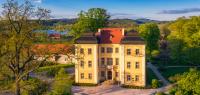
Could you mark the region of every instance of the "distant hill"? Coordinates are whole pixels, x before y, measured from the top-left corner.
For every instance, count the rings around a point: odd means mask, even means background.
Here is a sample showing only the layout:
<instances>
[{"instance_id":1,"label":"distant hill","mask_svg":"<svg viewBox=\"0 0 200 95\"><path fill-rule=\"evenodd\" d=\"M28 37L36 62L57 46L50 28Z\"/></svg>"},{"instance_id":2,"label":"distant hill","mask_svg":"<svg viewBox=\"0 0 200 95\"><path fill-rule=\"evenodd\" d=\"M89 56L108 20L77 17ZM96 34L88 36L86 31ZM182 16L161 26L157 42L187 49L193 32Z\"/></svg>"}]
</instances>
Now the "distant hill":
<instances>
[{"instance_id":1,"label":"distant hill","mask_svg":"<svg viewBox=\"0 0 200 95\"><path fill-rule=\"evenodd\" d=\"M168 21L160 21L154 20L143 18L139 19L134 19L136 20L132 19L113 19L109 20L109 24L121 25L124 24L128 25L128 24L132 25L133 24L142 24L150 22L161 23L165 23ZM64 19L53 19L45 21L43 21L43 24L49 26L51 26L59 22L59 23L68 24L73 24L78 20L76 18L72 19L62 18Z\"/></svg>"},{"instance_id":2,"label":"distant hill","mask_svg":"<svg viewBox=\"0 0 200 95\"><path fill-rule=\"evenodd\" d=\"M160 24L161 23L165 23L169 21L162 21L154 20L143 18L139 19L134 20L134 22L136 22L138 24L142 24L152 22Z\"/></svg>"}]
</instances>

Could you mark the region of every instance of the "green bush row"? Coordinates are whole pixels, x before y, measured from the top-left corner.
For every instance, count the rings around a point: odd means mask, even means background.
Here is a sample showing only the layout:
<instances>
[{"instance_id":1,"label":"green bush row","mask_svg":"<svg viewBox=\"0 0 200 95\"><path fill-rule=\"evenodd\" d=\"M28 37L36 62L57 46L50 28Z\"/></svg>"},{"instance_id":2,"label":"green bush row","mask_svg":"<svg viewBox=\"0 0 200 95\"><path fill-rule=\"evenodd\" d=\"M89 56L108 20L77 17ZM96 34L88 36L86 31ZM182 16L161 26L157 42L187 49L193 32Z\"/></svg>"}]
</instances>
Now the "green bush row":
<instances>
[{"instance_id":1,"label":"green bush row","mask_svg":"<svg viewBox=\"0 0 200 95\"><path fill-rule=\"evenodd\" d=\"M86 83L74 83L71 85L76 86L97 86L98 84Z\"/></svg>"},{"instance_id":2,"label":"green bush row","mask_svg":"<svg viewBox=\"0 0 200 95\"><path fill-rule=\"evenodd\" d=\"M148 87L137 86L129 85L122 85L121 87L125 88L136 89L151 89Z\"/></svg>"},{"instance_id":3,"label":"green bush row","mask_svg":"<svg viewBox=\"0 0 200 95\"><path fill-rule=\"evenodd\" d=\"M36 72L40 72L47 71L52 69L56 69L65 68L74 67L74 64L58 64L60 65L55 65L49 66L41 67L36 70Z\"/></svg>"}]
</instances>

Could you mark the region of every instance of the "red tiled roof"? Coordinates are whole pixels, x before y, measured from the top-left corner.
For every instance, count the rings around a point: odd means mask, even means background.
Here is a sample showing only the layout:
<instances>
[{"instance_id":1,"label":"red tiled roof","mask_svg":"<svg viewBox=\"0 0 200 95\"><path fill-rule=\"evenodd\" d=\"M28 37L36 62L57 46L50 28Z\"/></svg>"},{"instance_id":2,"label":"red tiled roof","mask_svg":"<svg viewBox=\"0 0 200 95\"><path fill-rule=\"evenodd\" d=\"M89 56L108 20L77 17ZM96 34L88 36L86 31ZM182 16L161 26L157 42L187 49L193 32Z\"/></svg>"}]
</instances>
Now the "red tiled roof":
<instances>
[{"instance_id":1,"label":"red tiled roof","mask_svg":"<svg viewBox=\"0 0 200 95\"><path fill-rule=\"evenodd\" d=\"M111 44L109 43L116 44L120 44L121 40L124 36L124 32L123 28L102 28L101 30L100 28L100 33L95 34L98 35L100 42L100 44Z\"/></svg>"},{"instance_id":2,"label":"red tiled roof","mask_svg":"<svg viewBox=\"0 0 200 95\"><path fill-rule=\"evenodd\" d=\"M50 34L49 37L61 37L61 35L59 34Z\"/></svg>"},{"instance_id":3,"label":"red tiled roof","mask_svg":"<svg viewBox=\"0 0 200 95\"><path fill-rule=\"evenodd\" d=\"M72 48L72 46L63 44L37 44L36 46L35 44L33 51L37 53L38 54L48 53L52 54L53 53L64 54L70 51L70 48Z\"/></svg>"}]
</instances>

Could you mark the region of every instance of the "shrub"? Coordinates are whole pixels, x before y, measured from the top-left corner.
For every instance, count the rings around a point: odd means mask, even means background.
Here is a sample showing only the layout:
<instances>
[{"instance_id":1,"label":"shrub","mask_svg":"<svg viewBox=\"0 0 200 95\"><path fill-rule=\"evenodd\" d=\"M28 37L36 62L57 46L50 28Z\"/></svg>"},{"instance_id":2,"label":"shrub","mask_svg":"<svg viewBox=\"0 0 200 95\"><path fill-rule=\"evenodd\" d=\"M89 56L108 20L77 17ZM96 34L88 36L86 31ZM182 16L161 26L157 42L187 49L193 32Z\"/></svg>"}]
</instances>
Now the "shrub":
<instances>
[{"instance_id":1,"label":"shrub","mask_svg":"<svg viewBox=\"0 0 200 95\"><path fill-rule=\"evenodd\" d=\"M49 68L51 69L47 70L46 75L50 77L54 77L57 73L59 69L60 68Z\"/></svg>"},{"instance_id":2,"label":"shrub","mask_svg":"<svg viewBox=\"0 0 200 95\"><path fill-rule=\"evenodd\" d=\"M165 95L165 93L163 92L158 92L154 95Z\"/></svg>"},{"instance_id":3,"label":"shrub","mask_svg":"<svg viewBox=\"0 0 200 95\"><path fill-rule=\"evenodd\" d=\"M175 95L175 94L177 90L176 88L173 88L169 90L169 94L171 95Z\"/></svg>"},{"instance_id":4,"label":"shrub","mask_svg":"<svg viewBox=\"0 0 200 95\"><path fill-rule=\"evenodd\" d=\"M151 53L152 57L157 58L155 57L159 57L158 56L160 53L161 52L157 50L153 50Z\"/></svg>"},{"instance_id":5,"label":"shrub","mask_svg":"<svg viewBox=\"0 0 200 95\"><path fill-rule=\"evenodd\" d=\"M169 77L170 82L176 82L181 79L181 75L179 74L174 75L176 76Z\"/></svg>"},{"instance_id":6,"label":"shrub","mask_svg":"<svg viewBox=\"0 0 200 95\"><path fill-rule=\"evenodd\" d=\"M158 88L160 85L159 81L156 79L152 79L152 88Z\"/></svg>"},{"instance_id":7,"label":"shrub","mask_svg":"<svg viewBox=\"0 0 200 95\"><path fill-rule=\"evenodd\" d=\"M70 95L71 93L71 88L72 82L69 78L69 77L65 72L64 68L61 68L58 73L57 72L55 79L55 83L54 81L52 88L53 86L51 93L50 91L50 95Z\"/></svg>"},{"instance_id":8,"label":"shrub","mask_svg":"<svg viewBox=\"0 0 200 95\"><path fill-rule=\"evenodd\" d=\"M36 78L30 78L29 80L25 81L21 81L20 83L21 87L22 95L40 95L48 89L48 84L44 82L43 82L40 80Z\"/></svg>"}]
</instances>

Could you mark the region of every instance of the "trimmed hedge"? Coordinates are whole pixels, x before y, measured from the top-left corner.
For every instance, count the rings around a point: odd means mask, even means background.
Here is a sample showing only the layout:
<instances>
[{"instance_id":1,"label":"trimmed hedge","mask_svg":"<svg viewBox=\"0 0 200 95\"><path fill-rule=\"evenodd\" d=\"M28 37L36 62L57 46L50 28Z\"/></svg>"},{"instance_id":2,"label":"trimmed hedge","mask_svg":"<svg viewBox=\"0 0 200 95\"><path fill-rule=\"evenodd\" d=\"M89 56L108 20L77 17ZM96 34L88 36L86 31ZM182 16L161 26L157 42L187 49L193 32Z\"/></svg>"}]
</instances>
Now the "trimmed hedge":
<instances>
[{"instance_id":1,"label":"trimmed hedge","mask_svg":"<svg viewBox=\"0 0 200 95\"><path fill-rule=\"evenodd\" d=\"M152 89L149 87L145 87L137 86L127 85L123 85L120 87L124 88L137 89Z\"/></svg>"},{"instance_id":2,"label":"trimmed hedge","mask_svg":"<svg viewBox=\"0 0 200 95\"><path fill-rule=\"evenodd\" d=\"M53 69L58 69L59 70L61 68L67 68L74 67L74 64L58 64L60 65L47 66L38 68L36 71L36 72L40 72L47 71Z\"/></svg>"},{"instance_id":3,"label":"trimmed hedge","mask_svg":"<svg viewBox=\"0 0 200 95\"><path fill-rule=\"evenodd\" d=\"M98 84L86 83L74 83L71 85L76 86L98 86Z\"/></svg>"}]
</instances>

